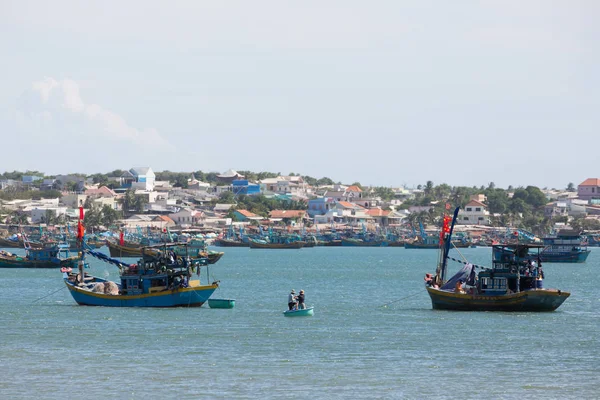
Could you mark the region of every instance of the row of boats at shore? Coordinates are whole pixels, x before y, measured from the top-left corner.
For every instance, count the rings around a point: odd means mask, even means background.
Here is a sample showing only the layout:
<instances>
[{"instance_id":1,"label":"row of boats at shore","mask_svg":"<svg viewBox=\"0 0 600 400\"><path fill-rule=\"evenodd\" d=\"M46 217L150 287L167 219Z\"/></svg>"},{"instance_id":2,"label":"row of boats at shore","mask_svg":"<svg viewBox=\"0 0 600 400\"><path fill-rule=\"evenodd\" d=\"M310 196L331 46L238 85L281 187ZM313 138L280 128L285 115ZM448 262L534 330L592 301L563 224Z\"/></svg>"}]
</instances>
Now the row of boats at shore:
<instances>
[{"instance_id":1,"label":"row of boats at shore","mask_svg":"<svg viewBox=\"0 0 600 400\"><path fill-rule=\"evenodd\" d=\"M224 252L209 251L204 241L182 240L152 244L153 239L134 240L113 236L103 241L109 250L109 255L97 248L93 240L87 240L82 229L78 229L77 250L72 256L69 245L51 242L39 243L23 238L26 256L19 256L4 250L0 251L0 266L14 268L60 268L66 286L77 304L95 306L124 307L198 307L207 302L214 308L232 308L235 300L210 298L221 283L210 277L209 267L219 261ZM542 264L548 262L576 262L564 255L577 250L578 235L572 232L558 233L552 243L505 243L492 245L492 267L471 264L465 258L459 259L451 256L450 251L461 243L452 239L458 208L452 218L446 216L436 247L439 251L439 258L435 273L425 275L425 285L434 309L481 311L554 311L569 297L571 293L555 289L546 289L543 284L544 276ZM303 241L290 239L291 235L271 235L261 238L248 238L250 248L303 248ZM120 279L112 281L87 273L89 256L118 267ZM463 265L450 279L447 275L449 260ZM355 244L366 238L341 238L340 240ZM582 248L585 253L577 262L584 262L590 251ZM557 248L544 254L550 245ZM296 243L296 247L286 247L291 243Z\"/></svg>"}]
</instances>

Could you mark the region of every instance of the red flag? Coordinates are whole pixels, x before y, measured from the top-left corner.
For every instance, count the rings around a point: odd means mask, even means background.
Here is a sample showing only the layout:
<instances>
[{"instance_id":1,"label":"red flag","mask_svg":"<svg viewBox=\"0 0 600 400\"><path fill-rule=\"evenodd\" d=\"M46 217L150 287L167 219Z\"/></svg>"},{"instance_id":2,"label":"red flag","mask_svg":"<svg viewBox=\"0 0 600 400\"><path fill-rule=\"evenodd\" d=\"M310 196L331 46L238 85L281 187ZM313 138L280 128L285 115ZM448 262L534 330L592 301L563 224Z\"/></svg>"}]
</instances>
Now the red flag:
<instances>
[{"instance_id":1,"label":"red flag","mask_svg":"<svg viewBox=\"0 0 600 400\"><path fill-rule=\"evenodd\" d=\"M80 242L82 240L85 233L85 230L83 224L84 215L83 206L79 206L79 218L78 223L77 238Z\"/></svg>"},{"instance_id":2,"label":"red flag","mask_svg":"<svg viewBox=\"0 0 600 400\"><path fill-rule=\"evenodd\" d=\"M124 244L124 234L122 230L120 233L119 245L120 244L122 247Z\"/></svg>"},{"instance_id":3,"label":"red flag","mask_svg":"<svg viewBox=\"0 0 600 400\"><path fill-rule=\"evenodd\" d=\"M443 225L442 232L445 233L450 233L450 227L451 217L446 215L444 215L443 221Z\"/></svg>"},{"instance_id":4,"label":"red flag","mask_svg":"<svg viewBox=\"0 0 600 400\"><path fill-rule=\"evenodd\" d=\"M445 205L445 209L448 210L450 210L450 203L446 203Z\"/></svg>"},{"instance_id":5,"label":"red flag","mask_svg":"<svg viewBox=\"0 0 600 400\"><path fill-rule=\"evenodd\" d=\"M80 242L83 238L85 233L85 229L81 221L79 221L78 224L78 231L77 237Z\"/></svg>"}]
</instances>

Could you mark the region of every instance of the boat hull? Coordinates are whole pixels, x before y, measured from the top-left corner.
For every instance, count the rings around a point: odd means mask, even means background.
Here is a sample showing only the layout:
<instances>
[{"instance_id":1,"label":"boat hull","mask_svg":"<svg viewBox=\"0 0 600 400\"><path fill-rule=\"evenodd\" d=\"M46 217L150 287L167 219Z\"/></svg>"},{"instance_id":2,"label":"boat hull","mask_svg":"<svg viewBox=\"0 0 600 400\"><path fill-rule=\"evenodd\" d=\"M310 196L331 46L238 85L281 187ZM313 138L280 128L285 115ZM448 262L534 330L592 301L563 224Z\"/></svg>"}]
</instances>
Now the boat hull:
<instances>
[{"instance_id":1,"label":"boat hull","mask_svg":"<svg viewBox=\"0 0 600 400\"><path fill-rule=\"evenodd\" d=\"M365 241L358 239L342 239L341 241L341 245L345 247L384 247L388 245L388 243L384 241Z\"/></svg>"},{"instance_id":2,"label":"boat hull","mask_svg":"<svg viewBox=\"0 0 600 400\"><path fill-rule=\"evenodd\" d=\"M218 286L217 284L184 288L180 288L151 293L135 295L114 295L99 293L95 293L85 289L75 286L70 282L65 279L65 283L75 301L80 305L114 307L201 307L209 298Z\"/></svg>"},{"instance_id":3,"label":"boat hull","mask_svg":"<svg viewBox=\"0 0 600 400\"><path fill-rule=\"evenodd\" d=\"M412 243L408 243L408 242L404 244L404 248L407 249L439 249L439 244L432 244Z\"/></svg>"},{"instance_id":4,"label":"boat hull","mask_svg":"<svg viewBox=\"0 0 600 400\"><path fill-rule=\"evenodd\" d=\"M214 243L216 245L214 246L225 247L249 247L249 243L248 242L244 242L226 239L216 239Z\"/></svg>"},{"instance_id":5,"label":"boat hull","mask_svg":"<svg viewBox=\"0 0 600 400\"><path fill-rule=\"evenodd\" d=\"M433 309L444 310L469 311L523 311L540 312L555 311L570 295L571 293L553 289L534 289L506 295L498 296L475 295L451 292L427 287L427 290L432 302Z\"/></svg>"},{"instance_id":6,"label":"boat hull","mask_svg":"<svg viewBox=\"0 0 600 400\"><path fill-rule=\"evenodd\" d=\"M108 241L106 243L109 249L110 256L114 258L119 258L123 257L128 258L132 258L141 257L142 253L141 252L141 247L135 248L137 247L124 246Z\"/></svg>"},{"instance_id":7,"label":"boat hull","mask_svg":"<svg viewBox=\"0 0 600 400\"><path fill-rule=\"evenodd\" d=\"M208 299L208 304L210 308L221 309L229 309L234 308L235 304L235 300L233 299Z\"/></svg>"},{"instance_id":8,"label":"boat hull","mask_svg":"<svg viewBox=\"0 0 600 400\"><path fill-rule=\"evenodd\" d=\"M67 259L57 260L53 261L27 260L21 257L9 259L0 256L0 268L63 268L61 267L70 268L75 268L79 259L78 257L72 257Z\"/></svg>"},{"instance_id":9,"label":"boat hull","mask_svg":"<svg viewBox=\"0 0 600 400\"><path fill-rule=\"evenodd\" d=\"M582 250L580 251L566 251L562 252L556 251L541 251L539 255L540 260L544 263L584 263L592 250ZM517 257L517 260L522 261L532 260L537 262L538 256L537 254L530 254L525 257ZM494 257L499 258L504 254L511 254L509 250L494 249Z\"/></svg>"},{"instance_id":10,"label":"boat hull","mask_svg":"<svg viewBox=\"0 0 600 400\"><path fill-rule=\"evenodd\" d=\"M250 248L255 249L299 249L304 247L305 242L299 241L288 243L262 243L250 240L249 245L250 243Z\"/></svg>"},{"instance_id":11,"label":"boat hull","mask_svg":"<svg viewBox=\"0 0 600 400\"><path fill-rule=\"evenodd\" d=\"M314 307L310 307L305 309L291 310L287 310L283 312L284 316L289 317L314 316Z\"/></svg>"}]
</instances>

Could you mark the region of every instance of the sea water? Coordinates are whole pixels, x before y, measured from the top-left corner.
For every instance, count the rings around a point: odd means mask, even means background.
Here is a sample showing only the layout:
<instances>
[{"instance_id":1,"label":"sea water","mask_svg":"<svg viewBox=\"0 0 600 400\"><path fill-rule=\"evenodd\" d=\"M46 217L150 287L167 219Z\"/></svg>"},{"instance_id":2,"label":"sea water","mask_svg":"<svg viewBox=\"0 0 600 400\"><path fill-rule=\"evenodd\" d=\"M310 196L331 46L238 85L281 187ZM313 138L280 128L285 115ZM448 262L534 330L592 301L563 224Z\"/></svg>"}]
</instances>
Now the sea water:
<instances>
[{"instance_id":1,"label":"sea water","mask_svg":"<svg viewBox=\"0 0 600 400\"><path fill-rule=\"evenodd\" d=\"M554 313L457 312L433 310L423 284L424 273L435 271L438 253L432 249L317 247L297 250L263 250L243 248L224 248L224 257L209 269L210 280L220 280L220 287L212 297L236 299L235 309L190 308L164 309L85 307L76 305L65 287L59 270L0 269L0 360L1 364L0 399L136 399L149 398L206 399L355 398L363 399L430 398L493 399L498 398L597 398L600 375L600 295L598 289L600 249L594 249L585 264L545 264L545 287L571 291L571 297ZM305 290L307 305L316 307L314 317L284 318L290 289ZM453 256L479 265L490 266L491 248L453 250ZM118 278L116 267L91 259L89 273L112 279ZM450 272L458 270L462 265L451 261ZM207 281L204 270L200 278L203 283Z\"/></svg>"}]
</instances>

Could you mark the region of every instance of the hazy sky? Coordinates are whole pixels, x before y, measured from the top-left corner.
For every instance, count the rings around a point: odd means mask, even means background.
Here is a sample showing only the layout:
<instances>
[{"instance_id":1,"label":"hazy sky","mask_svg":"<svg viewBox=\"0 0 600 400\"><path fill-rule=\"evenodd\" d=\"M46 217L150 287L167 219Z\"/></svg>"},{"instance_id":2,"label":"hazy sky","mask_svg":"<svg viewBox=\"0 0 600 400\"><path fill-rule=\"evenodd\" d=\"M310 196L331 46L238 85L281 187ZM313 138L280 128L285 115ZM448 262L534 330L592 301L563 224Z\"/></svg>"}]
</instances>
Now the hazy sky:
<instances>
[{"instance_id":1,"label":"hazy sky","mask_svg":"<svg viewBox=\"0 0 600 400\"><path fill-rule=\"evenodd\" d=\"M228 169L297 173L344 182L391 186L424 184L427 180L454 185L487 185L491 180L500 187L532 184L559 188L600 175L600 1L423 1L122 1L0 1L0 136L2 140L0 170L40 170L48 174L74 172L95 173L148 165L156 171L224 171Z\"/></svg>"}]
</instances>

